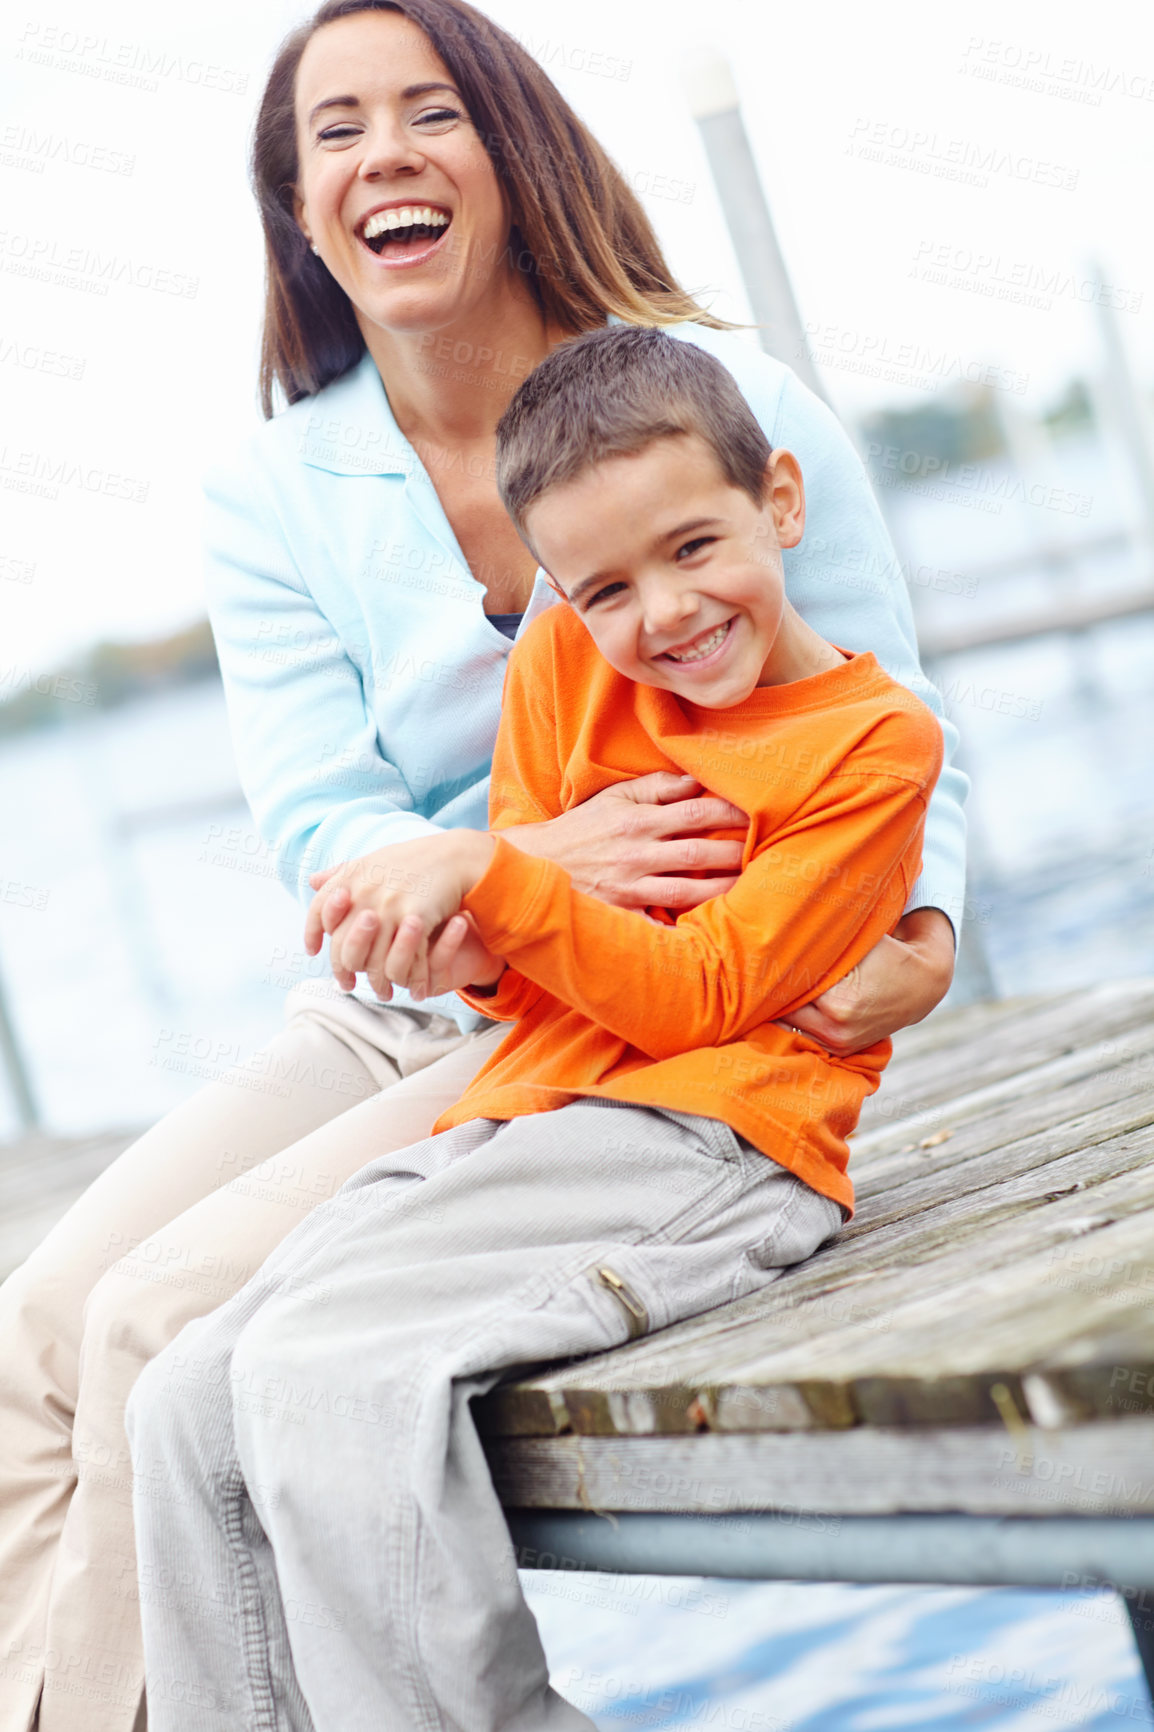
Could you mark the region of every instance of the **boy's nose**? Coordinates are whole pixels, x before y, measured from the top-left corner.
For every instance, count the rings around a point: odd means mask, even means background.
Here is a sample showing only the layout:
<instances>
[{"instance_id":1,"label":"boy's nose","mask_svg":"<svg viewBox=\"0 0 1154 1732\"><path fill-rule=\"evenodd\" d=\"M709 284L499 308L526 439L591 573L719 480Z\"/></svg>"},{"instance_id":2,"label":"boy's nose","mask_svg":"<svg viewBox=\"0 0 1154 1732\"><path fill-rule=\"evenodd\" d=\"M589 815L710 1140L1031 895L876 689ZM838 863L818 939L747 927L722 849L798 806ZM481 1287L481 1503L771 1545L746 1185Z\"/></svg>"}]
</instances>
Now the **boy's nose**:
<instances>
[{"instance_id":1,"label":"boy's nose","mask_svg":"<svg viewBox=\"0 0 1154 1732\"><path fill-rule=\"evenodd\" d=\"M665 636L674 631L680 630L697 613L697 600L692 594L658 585L644 597L643 612L645 628L649 636Z\"/></svg>"}]
</instances>

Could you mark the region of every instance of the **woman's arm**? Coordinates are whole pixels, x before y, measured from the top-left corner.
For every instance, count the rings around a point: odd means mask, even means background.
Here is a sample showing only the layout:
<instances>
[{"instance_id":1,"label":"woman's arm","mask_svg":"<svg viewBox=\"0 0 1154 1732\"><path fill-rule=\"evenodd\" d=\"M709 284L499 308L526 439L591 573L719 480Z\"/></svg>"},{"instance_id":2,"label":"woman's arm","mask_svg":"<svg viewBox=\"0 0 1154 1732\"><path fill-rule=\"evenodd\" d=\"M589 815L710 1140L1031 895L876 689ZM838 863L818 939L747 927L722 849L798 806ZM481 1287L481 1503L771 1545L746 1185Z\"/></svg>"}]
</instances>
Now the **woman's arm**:
<instances>
[{"instance_id":1,"label":"woman's arm","mask_svg":"<svg viewBox=\"0 0 1154 1732\"><path fill-rule=\"evenodd\" d=\"M921 699L938 718L943 734L944 762L927 817L922 872L911 890L907 911L928 907L942 910L956 927L960 922L965 892L965 822L963 806L970 783L953 762L959 739L957 727L946 717L940 695L921 670L908 587L864 468L836 416L788 371L770 434L772 444L787 446L797 456L805 480L807 519L802 543L783 554L788 596L810 625L828 640L854 652L872 651L885 669Z\"/></svg>"},{"instance_id":2,"label":"woman's arm","mask_svg":"<svg viewBox=\"0 0 1154 1732\"><path fill-rule=\"evenodd\" d=\"M952 763L959 732L945 715L940 695L921 670L908 588L864 469L837 419L791 373L781 395L774 438L794 451L806 477L807 525L802 544L784 555L789 593L801 612L823 635L852 650L871 649L886 669L921 698L938 717L943 733L945 761L927 813L921 874L912 889L902 923L835 986L790 1017L794 1025L843 1056L923 1019L943 999L951 983L965 888L965 801L969 779Z\"/></svg>"},{"instance_id":3,"label":"woman's arm","mask_svg":"<svg viewBox=\"0 0 1154 1732\"><path fill-rule=\"evenodd\" d=\"M412 798L398 769L384 757L359 674L292 557L258 465L245 452L206 478L206 586L241 781L259 830L274 857L279 878L298 900L311 897L310 872L383 846L437 833L439 828L412 810Z\"/></svg>"}]
</instances>

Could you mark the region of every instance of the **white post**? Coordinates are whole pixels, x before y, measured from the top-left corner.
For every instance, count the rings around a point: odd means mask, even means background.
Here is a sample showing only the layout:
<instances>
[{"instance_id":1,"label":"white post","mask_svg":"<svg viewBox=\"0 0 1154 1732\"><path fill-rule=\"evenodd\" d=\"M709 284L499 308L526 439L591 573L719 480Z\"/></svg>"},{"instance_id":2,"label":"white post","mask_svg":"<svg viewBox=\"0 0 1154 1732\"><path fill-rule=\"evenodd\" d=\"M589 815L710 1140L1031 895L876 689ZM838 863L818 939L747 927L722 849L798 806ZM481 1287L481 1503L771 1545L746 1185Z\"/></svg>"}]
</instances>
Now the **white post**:
<instances>
[{"instance_id":1,"label":"white post","mask_svg":"<svg viewBox=\"0 0 1154 1732\"><path fill-rule=\"evenodd\" d=\"M21 1128L26 1131L39 1128L40 1116L27 1065L9 1011L2 978L0 978L0 1058L7 1076Z\"/></svg>"},{"instance_id":2,"label":"white post","mask_svg":"<svg viewBox=\"0 0 1154 1732\"><path fill-rule=\"evenodd\" d=\"M1151 433L1149 410L1135 381L1134 372L1126 351L1116 311L1103 296L1097 306L1099 326L1105 357L1104 402L1127 453L1137 486L1143 530L1148 547L1154 547L1154 437ZM1097 262L1092 262L1088 269L1092 280L1099 283L1104 282L1104 274Z\"/></svg>"},{"instance_id":3,"label":"white post","mask_svg":"<svg viewBox=\"0 0 1154 1732\"><path fill-rule=\"evenodd\" d=\"M829 401L812 358L740 110L739 100L727 60L716 52L707 51L686 66L684 77L686 92L704 144L719 199L734 246L762 346L769 353L788 364L823 401Z\"/></svg>"}]
</instances>

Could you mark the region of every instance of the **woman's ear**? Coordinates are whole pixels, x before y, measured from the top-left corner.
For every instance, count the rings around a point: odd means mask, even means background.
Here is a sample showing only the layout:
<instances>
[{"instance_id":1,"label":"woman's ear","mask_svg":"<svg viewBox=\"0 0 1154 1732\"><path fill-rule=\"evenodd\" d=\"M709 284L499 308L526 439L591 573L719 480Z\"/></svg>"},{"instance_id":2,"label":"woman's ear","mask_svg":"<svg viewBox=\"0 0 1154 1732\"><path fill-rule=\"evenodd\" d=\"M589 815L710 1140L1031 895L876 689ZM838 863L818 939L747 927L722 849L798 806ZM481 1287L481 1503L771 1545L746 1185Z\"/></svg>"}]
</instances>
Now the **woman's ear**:
<instances>
[{"instance_id":1,"label":"woman's ear","mask_svg":"<svg viewBox=\"0 0 1154 1732\"><path fill-rule=\"evenodd\" d=\"M786 449L780 448L771 452L766 464L764 482L764 506L771 514L780 548L792 548L801 541L805 522L805 503L804 486L800 466L794 455Z\"/></svg>"},{"instance_id":2,"label":"woman's ear","mask_svg":"<svg viewBox=\"0 0 1154 1732\"><path fill-rule=\"evenodd\" d=\"M304 210L304 202L298 191L294 187L293 192L293 215L297 226L312 249L316 250L314 241L308 225Z\"/></svg>"}]
</instances>

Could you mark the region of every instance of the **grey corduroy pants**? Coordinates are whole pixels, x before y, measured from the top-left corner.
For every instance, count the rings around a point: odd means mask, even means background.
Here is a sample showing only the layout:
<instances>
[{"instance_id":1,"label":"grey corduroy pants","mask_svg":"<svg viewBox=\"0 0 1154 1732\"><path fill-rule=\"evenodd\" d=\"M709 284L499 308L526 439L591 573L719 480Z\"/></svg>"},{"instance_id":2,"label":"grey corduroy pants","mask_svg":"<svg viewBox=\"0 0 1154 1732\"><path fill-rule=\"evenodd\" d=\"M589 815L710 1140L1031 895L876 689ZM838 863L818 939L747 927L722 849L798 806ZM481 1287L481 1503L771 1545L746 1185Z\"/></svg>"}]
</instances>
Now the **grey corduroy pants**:
<instances>
[{"instance_id":1,"label":"grey corduroy pants","mask_svg":"<svg viewBox=\"0 0 1154 1732\"><path fill-rule=\"evenodd\" d=\"M369 1164L295 1230L248 1285L216 1312L190 1324L138 1379L129 1407L150 1732L590 1732L591 1721L552 1689L536 1625L520 1591L513 1550L468 1404L513 1368L600 1350L763 1287L837 1231L842 1211L716 1120L588 1099L532 1118L474 1121Z\"/></svg>"}]
</instances>

